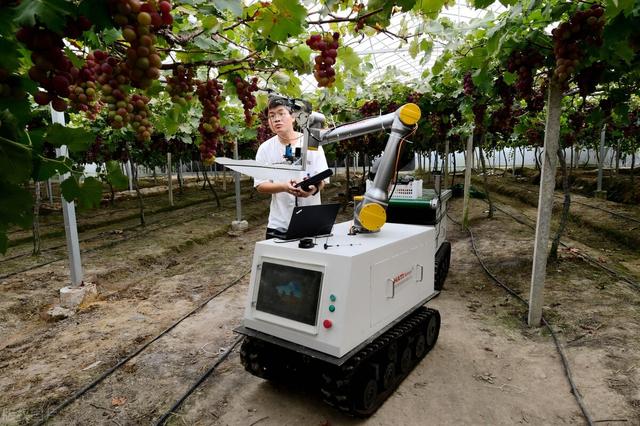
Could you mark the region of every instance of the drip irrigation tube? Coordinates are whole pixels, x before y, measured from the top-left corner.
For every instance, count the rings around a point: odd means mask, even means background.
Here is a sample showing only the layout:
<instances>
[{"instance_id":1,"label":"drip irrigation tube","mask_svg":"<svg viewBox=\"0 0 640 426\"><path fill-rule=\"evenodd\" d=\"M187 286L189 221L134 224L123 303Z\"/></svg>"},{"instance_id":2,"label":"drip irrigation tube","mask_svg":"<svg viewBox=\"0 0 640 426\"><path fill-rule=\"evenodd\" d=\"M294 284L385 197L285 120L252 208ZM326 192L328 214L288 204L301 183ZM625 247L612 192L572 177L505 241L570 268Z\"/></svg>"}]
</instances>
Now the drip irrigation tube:
<instances>
[{"instance_id":1,"label":"drip irrigation tube","mask_svg":"<svg viewBox=\"0 0 640 426\"><path fill-rule=\"evenodd\" d=\"M157 426L162 426L169 418L183 403L216 369L231 353L235 348L244 338L244 336L239 336L232 345L223 352L212 366L184 393L182 397L177 400L172 406L155 424Z\"/></svg>"},{"instance_id":2,"label":"drip irrigation tube","mask_svg":"<svg viewBox=\"0 0 640 426\"><path fill-rule=\"evenodd\" d=\"M572 393L577 402L582 413L589 426L593 426L594 422L590 415L574 382L568 360L550 323L542 315L542 322L550 332L554 341L556 349L561 358L565 373L572 390ZM471 229L467 228L470 238L474 254L485 272L492 280L523 304L528 307L528 302L516 292L501 281L488 269L479 254L475 244L475 239ZM453 219L447 214L450 220L459 225L462 225Z\"/></svg>"},{"instance_id":3,"label":"drip irrigation tube","mask_svg":"<svg viewBox=\"0 0 640 426\"><path fill-rule=\"evenodd\" d=\"M75 393L53 409L53 410L46 414L42 420L36 425L40 426L45 424L50 419L105 379L127 362L139 354L154 342L165 335L186 319L207 305L209 302L240 282L250 271L247 271L231 283L205 300L189 312L184 315L170 326L129 355L110 368L93 381Z\"/></svg>"}]
</instances>

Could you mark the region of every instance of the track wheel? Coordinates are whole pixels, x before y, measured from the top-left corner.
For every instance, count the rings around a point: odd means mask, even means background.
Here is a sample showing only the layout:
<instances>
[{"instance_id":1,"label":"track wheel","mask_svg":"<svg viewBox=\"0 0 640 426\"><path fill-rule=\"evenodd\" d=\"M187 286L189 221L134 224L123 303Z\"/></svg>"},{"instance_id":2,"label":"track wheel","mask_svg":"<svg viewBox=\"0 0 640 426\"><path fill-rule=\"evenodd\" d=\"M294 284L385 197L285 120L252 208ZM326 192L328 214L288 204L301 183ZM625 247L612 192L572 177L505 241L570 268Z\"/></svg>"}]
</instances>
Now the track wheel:
<instances>
[{"instance_id":1,"label":"track wheel","mask_svg":"<svg viewBox=\"0 0 640 426\"><path fill-rule=\"evenodd\" d=\"M392 387L396 377L396 369L395 362L389 362L386 366L382 378L382 386L383 390L387 390Z\"/></svg>"},{"instance_id":2,"label":"track wheel","mask_svg":"<svg viewBox=\"0 0 640 426\"><path fill-rule=\"evenodd\" d=\"M440 324L441 322L440 315L438 311L434 310L427 321L425 338L426 348L427 351L431 350L435 345L439 335Z\"/></svg>"},{"instance_id":3,"label":"track wheel","mask_svg":"<svg viewBox=\"0 0 640 426\"><path fill-rule=\"evenodd\" d=\"M407 345L404 349L401 354L400 361L400 369L403 374L405 374L409 372L412 366L412 353L411 349L409 345Z\"/></svg>"},{"instance_id":4,"label":"track wheel","mask_svg":"<svg viewBox=\"0 0 640 426\"><path fill-rule=\"evenodd\" d=\"M357 409L363 414L367 414L375 409L378 393L378 385L376 380L372 377L367 377L361 382L361 386L357 389L356 402Z\"/></svg>"},{"instance_id":5,"label":"track wheel","mask_svg":"<svg viewBox=\"0 0 640 426\"><path fill-rule=\"evenodd\" d=\"M414 351L416 359L420 360L424 357L427 351L426 343L426 339L424 334L419 334L415 342L415 349Z\"/></svg>"}]
</instances>

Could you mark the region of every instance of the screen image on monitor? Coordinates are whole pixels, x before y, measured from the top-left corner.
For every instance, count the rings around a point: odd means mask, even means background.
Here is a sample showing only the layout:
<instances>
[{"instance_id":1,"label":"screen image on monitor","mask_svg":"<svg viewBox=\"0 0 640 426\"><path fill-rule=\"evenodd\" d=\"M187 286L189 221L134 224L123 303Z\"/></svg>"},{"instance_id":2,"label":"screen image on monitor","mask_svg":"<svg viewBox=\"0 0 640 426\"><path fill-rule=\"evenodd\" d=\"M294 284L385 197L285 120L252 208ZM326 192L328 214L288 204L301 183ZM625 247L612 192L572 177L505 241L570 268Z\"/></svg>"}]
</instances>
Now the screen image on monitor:
<instances>
[{"instance_id":1,"label":"screen image on monitor","mask_svg":"<svg viewBox=\"0 0 640 426\"><path fill-rule=\"evenodd\" d=\"M269 262L263 262L261 271L256 306L257 310L313 326L316 325L320 292L323 275L322 271L301 268Z\"/></svg>"}]
</instances>

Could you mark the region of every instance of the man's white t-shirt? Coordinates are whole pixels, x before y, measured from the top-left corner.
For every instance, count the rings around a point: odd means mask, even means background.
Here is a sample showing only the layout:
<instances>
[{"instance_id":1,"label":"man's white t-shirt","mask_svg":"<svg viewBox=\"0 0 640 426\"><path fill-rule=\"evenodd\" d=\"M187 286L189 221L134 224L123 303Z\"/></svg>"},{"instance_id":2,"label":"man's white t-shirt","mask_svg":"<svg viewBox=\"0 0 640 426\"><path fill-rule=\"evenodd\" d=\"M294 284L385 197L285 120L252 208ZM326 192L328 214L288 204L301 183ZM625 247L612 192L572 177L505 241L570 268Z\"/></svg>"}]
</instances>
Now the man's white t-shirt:
<instances>
[{"instance_id":1,"label":"man's white t-shirt","mask_svg":"<svg viewBox=\"0 0 640 426\"><path fill-rule=\"evenodd\" d=\"M296 204L296 197L286 192L272 194L268 224L268 228L276 229L282 231L287 231L292 212ZM286 145L281 143L277 135L262 143L259 147L255 158L257 162L268 164L276 164L285 162L284 154L285 156ZM316 151L307 150L307 163L305 171L300 171L297 181L300 181L306 177L312 176L328 168L327 162L322 147L318 147ZM320 191L317 194L306 198L297 198L297 206L316 205L321 204ZM303 138L301 134L296 143L291 143L291 152L295 153L295 147L302 147ZM254 179L254 187L271 180ZM324 182L328 183L330 179L325 179Z\"/></svg>"}]
</instances>

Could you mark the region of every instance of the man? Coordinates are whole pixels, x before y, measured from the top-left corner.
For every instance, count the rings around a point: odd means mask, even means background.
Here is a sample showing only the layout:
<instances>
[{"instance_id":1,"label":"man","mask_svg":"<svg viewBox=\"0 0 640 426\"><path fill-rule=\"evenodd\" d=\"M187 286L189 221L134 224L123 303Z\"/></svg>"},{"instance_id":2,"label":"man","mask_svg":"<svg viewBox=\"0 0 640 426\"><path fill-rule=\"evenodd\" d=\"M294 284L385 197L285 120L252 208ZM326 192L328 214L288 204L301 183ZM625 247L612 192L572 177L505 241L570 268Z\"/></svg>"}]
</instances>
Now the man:
<instances>
[{"instance_id":1,"label":"man","mask_svg":"<svg viewBox=\"0 0 640 426\"><path fill-rule=\"evenodd\" d=\"M312 176L328 168L327 162L322 147L318 147L318 151L307 151L307 158L306 170L300 172L299 180L279 181L254 179L254 186L258 192L272 194L266 239L282 237L288 228L294 206L316 205L321 204L320 192L328 178L321 182L316 186L310 185L307 192L293 185L307 177ZM291 156L297 147L302 148L303 137L301 133L294 131L294 117L292 113L293 104L290 100L280 97L273 97L269 99L268 112L269 127L277 135L262 143L259 147L255 158L258 162L268 164L284 163L287 156Z\"/></svg>"}]
</instances>

